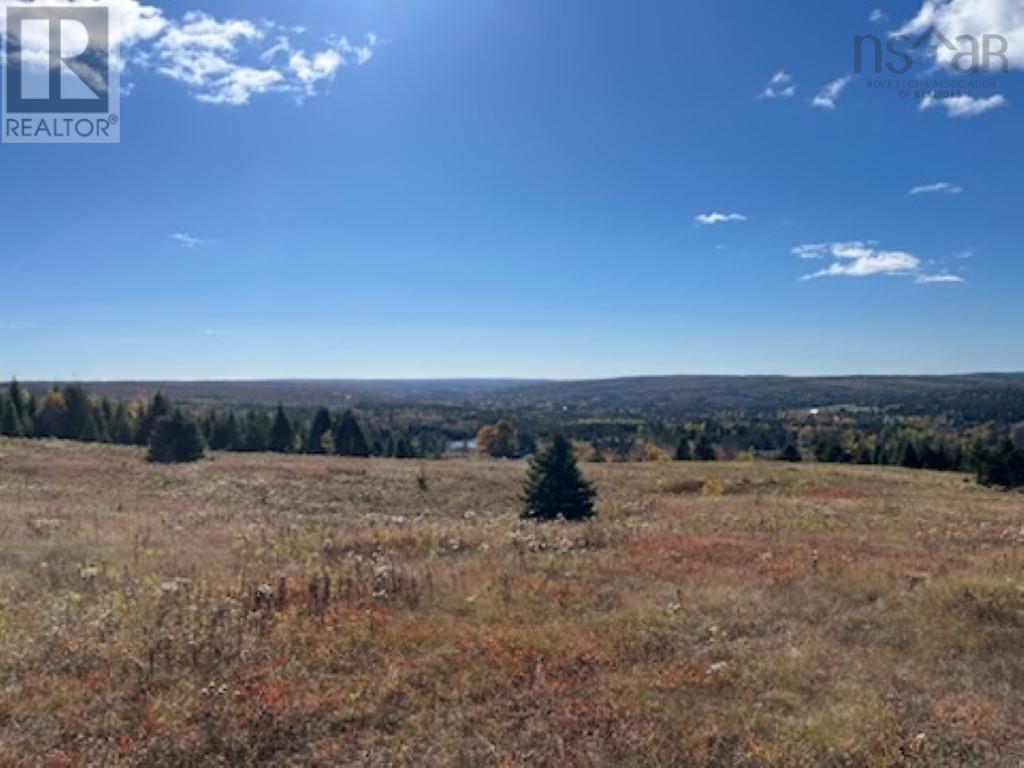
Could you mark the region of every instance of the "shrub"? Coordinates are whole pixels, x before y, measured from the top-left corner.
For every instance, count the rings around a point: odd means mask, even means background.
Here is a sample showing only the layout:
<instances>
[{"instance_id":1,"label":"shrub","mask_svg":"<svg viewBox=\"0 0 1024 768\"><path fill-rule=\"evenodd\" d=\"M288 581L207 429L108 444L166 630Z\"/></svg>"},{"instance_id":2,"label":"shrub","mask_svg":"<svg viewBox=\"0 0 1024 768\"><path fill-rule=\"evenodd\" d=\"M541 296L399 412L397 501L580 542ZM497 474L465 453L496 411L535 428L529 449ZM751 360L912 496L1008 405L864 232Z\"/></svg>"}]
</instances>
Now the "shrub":
<instances>
[{"instance_id":1,"label":"shrub","mask_svg":"<svg viewBox=\"0 0 1024 768\"><path fill-rule=\"evenodd\" d=\"M550 447L534 456L531 460L521 499L524 506L522 514L523 519L546 520L564 519L569 520L583 520L594 516L593 502L596 495L595 487L581 475L570 444L564 437L555 437Z\"/></svg>"}]
</instances>

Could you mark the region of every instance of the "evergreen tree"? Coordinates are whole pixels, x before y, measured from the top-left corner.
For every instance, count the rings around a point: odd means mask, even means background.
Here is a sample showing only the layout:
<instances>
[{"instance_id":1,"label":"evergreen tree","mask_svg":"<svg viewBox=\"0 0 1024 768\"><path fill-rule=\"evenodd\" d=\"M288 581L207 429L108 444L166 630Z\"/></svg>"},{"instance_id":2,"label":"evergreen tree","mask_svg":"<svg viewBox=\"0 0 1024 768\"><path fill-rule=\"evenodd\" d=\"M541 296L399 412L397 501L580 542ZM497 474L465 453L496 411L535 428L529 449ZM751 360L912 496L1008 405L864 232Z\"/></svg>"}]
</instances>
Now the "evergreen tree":
<instances>
[{"instance_id":1,"label":"evergreen tree","mask_svg":"<svg viewBox=\"0 0 1024 768\"><path fill-rule=\"evenodd\" d=\"M912 441L907 441L904 447L901 457L900 466L905 468L920 469L923 465Z\"/></svg>"},{"instance_id":2,"label":"evergreen tree","mask_svg":"<svg viewBox=\"0 0 1024 768\"><path fill-rule=\"evenodd\" d=\"M331 430L332 425L329 411L325 408L321 406L315 413L306 442L306 452L312 454L321 454L325 453L324 438Z\"/></svg>"},{"instance_id":3,"label":"evergreen tree","mask_svg":"<svg viewBox=\"0 0 1024 768\"><path fill-rule=\"evenodd\" d=\"M706 435L702 434L697 441L695 453L698 461L715 461L717 457L713 445Z\"/></svg>"},{"instance_id":4,"label":"evergreen tree","mask_svg":"<svg viewBox=\"0 0 1024 768\"><path fill-rule=\"evenodd\" d=\"M549 448L540 452L531 459L523 491L520 497L523 507L522 517L526 519L551 520L562 518L566 520L581 520L593 517L595 513L593 504L596 492L592 484L583 477L579 469L570 444L564 437L557 436Z\"/></svg>"},{"instance_id":5,"label":"evergreen tree","mask_svg":"<svg viewBox=\"0 0 1024 768\"><path fill-rule=\"evenodd\" d=\"M62 392L55 386L47 395L42 404L35 420L35 434L40 437L53 437L62 438L67 437L70 431L67 406Z\"/></svg>"},{"instance_id":6,"label":"evergreen tree","mask_svg":"<svg viewBox=\"0 0 1024 768\"><path fill-rule=\"evenodd\" d=\"M295 438L295 433L292 424L284 410L282 405L279 403L270 434L269 445L270 452L285 453L291 452L294 448Z\"/></svg>"},{"instance_id":7,"label":"evergreen tree","mask_svg":"<svg viewBox=\"0 0 1024 768\"><path fill-rule=\"evenodd\" d=\"M799 449L794 442L788 442L785 446L780 457L782 461L793 463L798 463L802 461L802 457Z\"/></svg>"},{"instance_id":8,"label":"evergreen tree","mask_svg":"<svg viewBox=\"0 0 1024 768\"><path fill-rule=\"evenodd\" d=\"M20 419L23 432L26 437L34 434L36 417L38 412L38 405L36 396L33 391L28 391L27 395L23 398L24 402L20 415Z\"/></svg>"},{"instance_id":9,"label":"evergreen tree","mask_svg":"<svg viewBox=\"0 0 1024 768\"><path fill-rule=\"evenodd\" d=\"M344 413L336 427L334 435L335 451L340 456L366 457L370 455L369 447L366 438L353 413L349 410Z\"/></svg>"},{"instance_id":10,"label":"evergreen tree","mask_svg":"<svg viewBox=\"0 0 1024 768\"><path fill-rule=\"evenodd\" d=\"M20 385L16 378L12 378L11 382L8 389L8 395L13 406L19 422L24 415L23 410L25 403L25 399Z\"/></svg>"},{"instance_id":11,"label":"evergreen tree","mask_svg":"<svg viewBox=\"0 0 1024 768\"><path fill-rule=\"evenodd\" d=\"M135 439L136 443L142 445L148 444L151 433L157 421L165 416L170 415L171 409L169 401L162 393L157 392L144 410L138 424Z\"/></svg>"},{"instance_id":12,"label":"evergreen tree","mask_svg":"<svg viewBox=\"0 0 1024 768\"><path fill-rule=\"evenodd\" d=\"M262 452L268 450L272 424L267 414L255 411L249 411L246 417L243 431L242 444L242 450L250 452Z\"/></svg>"},{"instance_id":13,"label":"evergreen tree","mask_svg":"<svg viewBox=\"0 0 1024 768\"><path fill-rule=\"evenodd\" d=\"M89 397L84 388L77 384L66 387L63 391L64 398L67 409L67 424L66 433L60 436L75 440L80 439L86 429L89 420L92 413L92 405ZM98 440L98 431L94 422L92 426L92 432Z\"/></svg>"},{"instance_id":14,"label":"evergreen tree","mask_svg":"<svg viewBox=\"0 0 1024 768\"><path fill-rule=\"evenodd\" d=\"M97 423L97 419L93 413L90 411L85 414L85 423L79 436L78 439L84 442L102 442L101 431Z\"/></svg>"},{"instance_id":15,"label":"evergreen tree","mask_svg":"<svg viewBox=\"0 0 1024 768\"><path fill-rule=\"evenodd\" d=\"M163 463L179 463L195 461L204 457L204 450L202 438L198 427L195 422L189 419L178 409L170 416L163 416L153 425L147 459L152 462Z\"/></svg>"},{"instance_id":16,"label":"evergreen tree","mask_svg":"<svg viewBox=\"0 0 1024 768\"><path fill-rule=\"evenodd\" d=\"M114 443L126 445L132 443L134 432L127 408L124 403L119 403L114 411L109 430L111 439Z\"/></svg>"},{"instance_id":17,"label":"evergreen tree","mask_svg":"<svg viewBox=\"0 0 1024 768\"><path fill-rule=\"evenodd\" d=\"M519 432L517 438L517 453L519 457L525 457L534 454L537 449L536 439L530 434Z\"/></svg>"},{"instance_id":18,"label":"evergreen tree","mask_svg":"<svg viewBox=\"0 0 1024 768\"><path fill-rule=\"evenodd\" d=\"M1024 486L1024 449L1017 447L1011 439L1007 437L997 450L977 449L975 458L978 480L982 484L1001 487L1009 489Z\"/></svg>"},{"instance_id":19,"label":"evergreen tree","mask_svg":"<svg viewBox=\"0 0 1024 768\"><path fill-rule=\"evenodd\" d=\"M109 431L109 425L113 424L114 410L112 404L108 398L103 397L100 402L99 409L102 419L108 427L108 433Z\"/></svg>"},{"instance_id":20,"label":"evergreen tree","mask_svg":"<svg viewBox=\"0 0 1024 768\"><path fill-rule=\"evenodd\" d=\"M415 452L408 438L404 435L401 435L395 443L394 454L394 458L401 459L409 459L416 458Z\"/></svg>"},{"instance_id":21,"label":"evergreen tree","mask_svg":"<svg viewBox=\"0 0 1024 768\"><path fill-rule=\"evenodd\" d=\"M679 461L693 461L693 454L690 443L687 437L683 436L680 440L676 448L674 456L674 460Z\"/></svg>"},{"instance_id":22,"label":"evergreen tree","mask_svg":"<svg viewBox=\"0 0 1024 768\"><path fill-rule=\"evenodd\" d=\"M10 437L22 437L24 434L18 410L10 399L5 399L5 401L0 403L0 434Z\"/></svg>"},{"instance_id":23,"label":"evergreen tree","mask_svg":"<svg viewBox=\"0 0 1024 768\"><path fill-rule=\"evenodd\" d=\"M214 414L213 422L209 444L211 449L225 451L236 451L241 447L241 439L238 424L233 411L229 409L226 414Z\"/></svg>"}]
</instances>

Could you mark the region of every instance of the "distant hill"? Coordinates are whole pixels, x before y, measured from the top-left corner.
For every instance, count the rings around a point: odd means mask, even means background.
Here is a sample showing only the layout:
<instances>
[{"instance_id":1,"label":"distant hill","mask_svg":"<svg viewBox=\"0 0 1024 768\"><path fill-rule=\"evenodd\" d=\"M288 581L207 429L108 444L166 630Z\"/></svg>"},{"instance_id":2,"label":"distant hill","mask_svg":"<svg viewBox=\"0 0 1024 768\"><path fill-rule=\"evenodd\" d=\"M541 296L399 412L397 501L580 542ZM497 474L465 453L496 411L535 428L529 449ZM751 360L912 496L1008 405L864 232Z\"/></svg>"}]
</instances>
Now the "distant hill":
<instances>
[{"instance_id":1,"label":"distant hill","mask_svg":"<svg viewBox=\"0 0 1024 768\"><path fill-rule=\"evenodd\" d=\"M558 381L496 379L406 380L315 380L152 382L84 382L91 392L125 400L161 390L176 402L199 407L236 406L272 406L280 402L289 407L324 405L335 408L415 405L457 407L493 411L680 417L733 410L751 413L842 405L890 409L904 414L953 412L1002 421L1024 419L1024 373L935 376L856 376L832 377L738 376L650 376L600 380ZM50 384L37 381L29 385L41 390Z\"/></svg>"}]
</instances>

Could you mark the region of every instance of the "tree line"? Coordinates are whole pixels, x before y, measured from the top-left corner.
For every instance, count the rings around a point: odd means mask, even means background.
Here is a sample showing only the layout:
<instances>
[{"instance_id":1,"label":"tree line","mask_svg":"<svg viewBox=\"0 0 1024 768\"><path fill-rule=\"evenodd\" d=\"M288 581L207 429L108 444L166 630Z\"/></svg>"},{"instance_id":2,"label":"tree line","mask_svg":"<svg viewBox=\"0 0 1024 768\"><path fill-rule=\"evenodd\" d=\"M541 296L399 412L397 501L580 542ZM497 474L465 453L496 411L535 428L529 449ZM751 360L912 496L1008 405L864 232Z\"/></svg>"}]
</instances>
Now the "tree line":
<instances>
[{"instance_id":1,"label":"tree line","mask_svg":"<svg viewBox=\"0 0 1024 768\"><path fill-rule=\"evenodd\" d=\"M316 409L311 419L303 419L279 406L273 414L259 410L220 409L197 413L175 408L166 396L158 392L148 399L115 403L104 397L94 397L79 385L54 386L42 398L13 379L6 392L0 391L0 434L11 437L55 438L88 442L148 446L153 461L185 461L201 457L206 448L219 451L324 454L358 457L381 456L403 459L440 454L444 447L444 437L427 432L415 436L387 428L368 431L351 409L338 415L323 407Z\"/></svg>"},{"instance_id":2,"label":"tree line","mask_svg":"<svg viewBox=\"0 0 1024 768\"><path fill-rule=\"evenodd\" d=\"M1024 443L1006 425L966 430L938 421L894 417L868 412L855 415L830 416L823 422L782 414L774 418L736 414L675 424L664 421L642 423L587 421L576 424L553 424L539 433L563 434L581 448L583 457L591 461L637 461L667 459L699 461L756 457L798 462L810 457L820 462L870 464L942 471L970 471L984 484L1006 487L1024 487ZM404 428L358 416L350 409L339 414L323 407L295 413L279 405L276 410L224 408L201 411L175 409L164 394L127 402L92 396L81 385L54 386L42 396L14 381L0 395L0 434L15 437L45 437L151 447L149 457L156 461L184 461L203 456L203 450L377 456L405 459L442 456L448 444L445 432L412 421ZM520 458L535 453L537 440L505 418L482 427L477 434L478 451L492 457Z\"/></svg>"}]
</instances>

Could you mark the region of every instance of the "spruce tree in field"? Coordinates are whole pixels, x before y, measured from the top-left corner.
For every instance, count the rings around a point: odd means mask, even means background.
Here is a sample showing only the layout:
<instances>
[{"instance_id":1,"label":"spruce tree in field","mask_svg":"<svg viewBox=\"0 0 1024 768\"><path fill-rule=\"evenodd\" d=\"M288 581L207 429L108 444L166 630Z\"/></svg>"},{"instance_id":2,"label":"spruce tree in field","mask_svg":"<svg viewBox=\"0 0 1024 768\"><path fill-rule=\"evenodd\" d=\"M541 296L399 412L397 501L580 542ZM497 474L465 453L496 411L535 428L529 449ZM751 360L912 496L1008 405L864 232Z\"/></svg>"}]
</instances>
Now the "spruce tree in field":
<instances>
[{"instance_id":1,"label":"spruce tree in field","mask_svg":"<svg viewBox=\"0 0 1024 768\"><path fill-rule=\"evenodd\" d=\"M677 461L692 461L693 456L689 440L685 437L683 437L678 444L673 458Z\"/></svg>"},{"instance_id":2,"label":"spruce tree in field","mask_svg":"<svg viewBox=\"0 0 1024 768\"><path fill-rule=\"evenodd\" d=\"M321 454L325 453L324 442L324 437L331 429L331 419L329 411L325 408L321 406L316 412L312 422L306 444L306 452L312 454Z\"/></svg>"},{"instance_id":3,"label":"spruce tree in field","mask_svg":"<svg viewBox=\"0 0 1024 768\"><path fill-rule=\"evenodd\" d=\"M204 448L200 431L195 422L189 419L180 411L176 410L171 416L162 416L152 428L147 459L152 462L161 463L182 463L200 460L204 455Z\"/></svg>"},{"instance_id":4,"label":"spruce tree in field","mask_svg":"<svg viewBox=\"0 0 1024 768\"><path fill-rule=\"evenodd\" d=\"M351 410L344 412L335 430L334 441L336 454L342 456L367 457L370 453L366 438Z\"/></svg>"},{"instance_id":5,"label":"spruce tree in field","mask_svg":"<svg viewBox=\"0 0 1024 768\"><path fill-rule=\"evenodd\" d=\"M294 429L290 420L284 410L282 405L279 403L270 435L269 446L270 451L280 453L286 453L290 452L294 449L295 437Z\"/></svg>"},{"instance_id":6,"label":"spruce tree in field","mask_svg":"<svg viewBox=\"0 0 1024 768\"><path fill-rule=\"evenodd\" d=\"M522 518L537 520L583 520L595 516L593 504L596 492L592 484L583 477L578 466L570 444L564 437L557 436L548 448L534 455L530 462L526 480L520 499L523 504Z\"/></svg>"}]
</instances>

